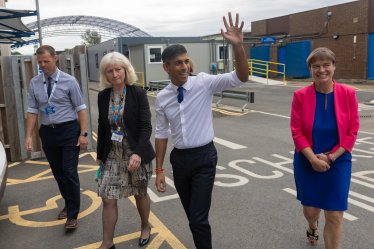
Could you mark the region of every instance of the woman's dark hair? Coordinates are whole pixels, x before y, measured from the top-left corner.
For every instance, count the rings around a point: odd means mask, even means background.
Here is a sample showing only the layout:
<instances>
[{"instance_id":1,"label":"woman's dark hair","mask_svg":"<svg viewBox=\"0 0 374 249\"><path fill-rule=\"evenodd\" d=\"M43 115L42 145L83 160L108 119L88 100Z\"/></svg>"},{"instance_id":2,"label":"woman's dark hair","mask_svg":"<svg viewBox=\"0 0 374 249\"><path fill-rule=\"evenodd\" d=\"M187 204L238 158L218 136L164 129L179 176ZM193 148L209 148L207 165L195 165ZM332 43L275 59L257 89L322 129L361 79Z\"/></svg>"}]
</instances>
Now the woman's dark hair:
<instances>
[{"instance_id":1,"label":"woman's dark hair","mask_svg":"<svg viewBox=\"0 0 374 249\"><path fill-rule=\"evenodd\" d=\"M187 52L186 48L182 45L178 44L176 44L168 47L163 51L162 56L163 63L165 63L169 65L171 60L176 56L180 54L182 54L187 53Z\"/></svg>"}]
</instances>

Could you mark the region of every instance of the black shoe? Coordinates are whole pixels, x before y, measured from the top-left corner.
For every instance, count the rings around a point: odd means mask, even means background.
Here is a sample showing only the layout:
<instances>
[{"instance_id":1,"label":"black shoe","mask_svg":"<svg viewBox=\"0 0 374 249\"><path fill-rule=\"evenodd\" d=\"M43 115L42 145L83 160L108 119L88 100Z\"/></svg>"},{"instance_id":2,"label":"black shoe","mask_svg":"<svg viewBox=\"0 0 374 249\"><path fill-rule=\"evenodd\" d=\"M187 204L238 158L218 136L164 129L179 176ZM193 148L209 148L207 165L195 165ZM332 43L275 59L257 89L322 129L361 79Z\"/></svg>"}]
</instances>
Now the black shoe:
<instances>
[{"instance_id":1,"label":"black shoe","mask_svg":"<svg viewBox=\"0 0 374 249\"><path fill-rule=\"evenodd\" d=\"M141 246L141 247L145 245L150 241L151 229L150 224L149 227L149 237L145 239L139 238L139 246Z\"/></svg>"},{"instance_id":2,"label":"black shoe","mask_svg":"<svg viewBox=\"0 0 374 249\"><path fill-rule=\"evenodd\" d=\"M115 245L114 244L108 249L115 249Z\"/></svg>"}]
</instances>

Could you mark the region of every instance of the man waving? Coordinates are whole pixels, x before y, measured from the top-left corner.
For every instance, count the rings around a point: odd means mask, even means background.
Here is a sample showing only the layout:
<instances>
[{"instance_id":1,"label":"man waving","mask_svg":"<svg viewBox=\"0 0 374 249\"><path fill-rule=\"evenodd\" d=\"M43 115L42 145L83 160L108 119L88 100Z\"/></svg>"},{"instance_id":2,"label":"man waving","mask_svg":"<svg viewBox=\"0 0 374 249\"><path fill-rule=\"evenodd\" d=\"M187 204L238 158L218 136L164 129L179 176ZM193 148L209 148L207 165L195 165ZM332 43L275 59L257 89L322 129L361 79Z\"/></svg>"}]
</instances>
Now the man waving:
<instances>
[{"instance_id":1,"label":"man waving","mask_svg":"<svg viewBox=\"0 0 374 249\"><path fill-rule=\"evenodd\" d=\"M170 161L172 165L175 186L189 221L189 225L191 230L196 248L212 248L211 230L208 218L217 162L217 152L213 143L214 135L211 104L215 93L235 87L239 87L248 81L248 66L243 44L243 35L242 30L244 22L239 26L239 17L237 13L235 25L229 12L229 26L224 16L223 21L227 31L226 35L221 28L222 36L233 46L236 62L236 70L230 73L215 75L201 73L196 76L190 76L190 66L187 51L182 45L173 45L166 48L162 53L163 67L170 77L171 83L158 94L155 105L156 113L156 174L156 185L159 192L165 192L165 178L162 167L166 151L168 136L172 134L173 149L170 155Z\"/></svg>"}]
</instances>

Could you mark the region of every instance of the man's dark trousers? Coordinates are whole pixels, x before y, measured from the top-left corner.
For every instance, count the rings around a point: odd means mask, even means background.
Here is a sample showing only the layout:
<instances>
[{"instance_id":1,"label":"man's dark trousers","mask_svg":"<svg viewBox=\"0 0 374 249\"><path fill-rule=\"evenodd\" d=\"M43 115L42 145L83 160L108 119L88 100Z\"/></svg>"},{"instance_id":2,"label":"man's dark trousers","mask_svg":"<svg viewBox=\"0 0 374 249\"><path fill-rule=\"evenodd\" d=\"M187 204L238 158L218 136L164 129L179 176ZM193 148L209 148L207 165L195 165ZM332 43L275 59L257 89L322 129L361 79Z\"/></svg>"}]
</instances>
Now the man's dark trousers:
<instances>
[{"instance_id":1,"label":"man's dark trousers","mask_svg":"<svg viewBox=\"0 0 374 249\"><path fill-rule=\"evenodd\" d=\"M173 169L174 183L181 200L183 206L188 218L190 227L196 248L201 249L211 249L212 247L211 229L208 218L211 202L212 193L216 170L217 160L217 151L212 141L208 145L190 149L180 149L174 148L170 156L170 160Z\"/></svg>"},{"instance_id":2,"label":"man's dark trousers","mask_svg":"<svg viewBox=\"0 0 374 249\"><path fill-rule=\"evenodd\" d=\"M51 128L41 125L39 132L40 137L42 141L42 146L45 153L53 174L58 184L59 189L62 196L65 200L65 205L67 209L67 218L72 219L77 219L80 206L80 187L77 169L79 156L80 147L75 145L77 145L80 132L80 127L78 121L67 124L58 128Z\"/></svg>"}]
</instances>

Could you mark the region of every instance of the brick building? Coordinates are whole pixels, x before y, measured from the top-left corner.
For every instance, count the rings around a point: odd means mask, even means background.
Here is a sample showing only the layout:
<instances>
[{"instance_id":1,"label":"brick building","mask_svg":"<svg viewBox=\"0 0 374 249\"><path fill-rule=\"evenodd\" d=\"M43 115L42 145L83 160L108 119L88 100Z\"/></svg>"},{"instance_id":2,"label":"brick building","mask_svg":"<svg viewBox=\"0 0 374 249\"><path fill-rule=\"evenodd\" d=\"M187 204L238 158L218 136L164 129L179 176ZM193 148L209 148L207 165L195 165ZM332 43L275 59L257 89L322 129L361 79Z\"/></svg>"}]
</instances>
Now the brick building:
<instances>
[{"instance_id":1,"label":"brick building","mask_svg":"<svg viewBox=\"0 0 374 249\"><path fill-rule=\"evenodd\" d=\"M331 6L269 19L252 22L252 29L251 36L245 37L245 49L247 53L247 58L278 62L286 64L286 76L291 77L309 77L309 71L306 65L306 59L310 52L318 47L326 47L332 50L337 56L337 65L335 73L335 78L342 79L374 79L374 0L359 0L352 2ZM261 37L276 37L276 43L269 44L261 43ZM277 66L273 66L273 70L277 70ZM277 76L273 72L271 76Z\"/></svg>"}]
</instances>

